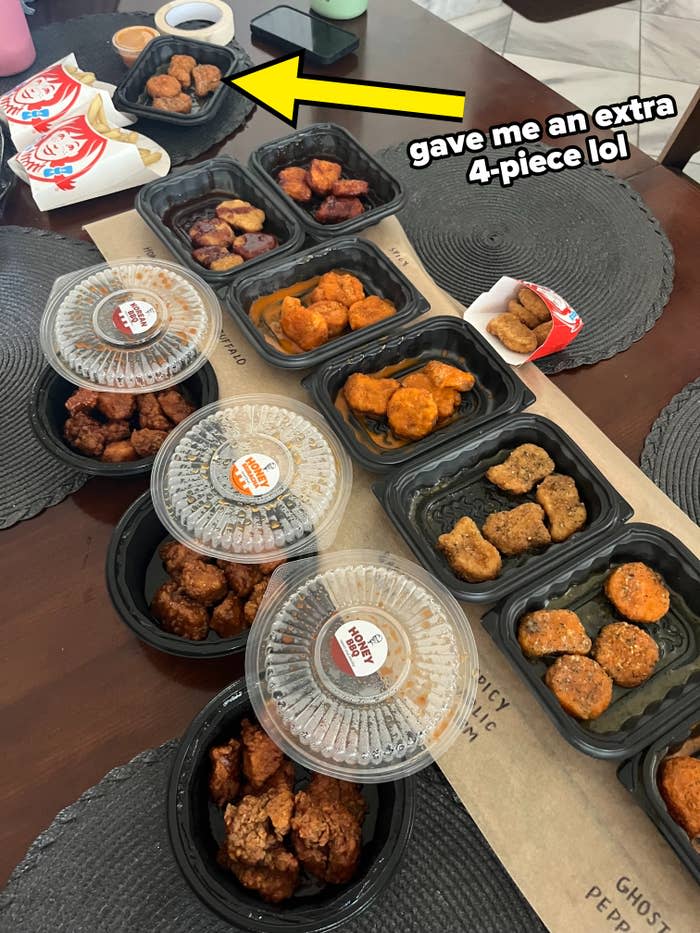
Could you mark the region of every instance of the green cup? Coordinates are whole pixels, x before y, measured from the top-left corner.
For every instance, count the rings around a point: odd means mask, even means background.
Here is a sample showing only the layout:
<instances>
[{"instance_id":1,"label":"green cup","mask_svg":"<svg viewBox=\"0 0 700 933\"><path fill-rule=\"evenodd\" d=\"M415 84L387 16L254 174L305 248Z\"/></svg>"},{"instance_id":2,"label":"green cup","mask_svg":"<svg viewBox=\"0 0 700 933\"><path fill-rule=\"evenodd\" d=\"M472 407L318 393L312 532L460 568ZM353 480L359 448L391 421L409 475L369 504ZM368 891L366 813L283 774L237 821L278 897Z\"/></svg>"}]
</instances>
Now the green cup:
<instances>
[{"instance_id":1,"label":"green cup","mask_svg":"<svg viewBox=\"0 0 700 933\"><path fill-rule=\"evenodd\" d=\"M361 15L366 12L368 4L368 0L311 0L311 10L328 18L344 20L345 19L351 19Z\"/></svg>"}]
</instances>

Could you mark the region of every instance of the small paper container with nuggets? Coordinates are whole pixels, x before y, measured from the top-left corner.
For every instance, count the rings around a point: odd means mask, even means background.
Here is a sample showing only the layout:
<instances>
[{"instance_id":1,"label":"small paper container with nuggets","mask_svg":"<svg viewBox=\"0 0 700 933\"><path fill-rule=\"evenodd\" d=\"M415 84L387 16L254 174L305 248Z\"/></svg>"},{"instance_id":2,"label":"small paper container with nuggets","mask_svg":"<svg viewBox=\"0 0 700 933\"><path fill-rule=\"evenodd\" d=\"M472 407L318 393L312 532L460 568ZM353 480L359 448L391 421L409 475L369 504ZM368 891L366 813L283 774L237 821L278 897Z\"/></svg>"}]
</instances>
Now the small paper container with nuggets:
<instances>
[{"instance_id":1,"label":"small paper container with nuggets","mask_svg":"<svg viewBox=\"0 0 700 933\"><path fill-rule=\"evenodd\" d=\"M489 291L480 295L464 312L464 319L469 322L509 365L516 366L539 359L564 349L575 337L583 326L583 320L564 298L545 286L509 277L503 276L492 287ZM518 300L518 292L524 288L531 290L544 302L550 315L552 327L544 342L530 353L519 353L507 348L501 341L487 330L488 323L495 317L508 311L508 302Z\"/></svg>"}]
</instances>

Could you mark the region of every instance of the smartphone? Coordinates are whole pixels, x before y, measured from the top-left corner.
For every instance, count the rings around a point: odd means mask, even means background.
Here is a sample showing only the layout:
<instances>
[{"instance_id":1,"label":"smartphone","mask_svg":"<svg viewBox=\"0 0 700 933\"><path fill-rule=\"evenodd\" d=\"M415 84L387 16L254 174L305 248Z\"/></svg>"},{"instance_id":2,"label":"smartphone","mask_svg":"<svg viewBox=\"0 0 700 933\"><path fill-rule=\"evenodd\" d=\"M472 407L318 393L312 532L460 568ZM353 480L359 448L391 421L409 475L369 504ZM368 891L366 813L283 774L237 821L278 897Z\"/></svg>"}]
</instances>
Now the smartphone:
<instances>
[{"instance_id":1,"label":"smartphone","mask_svg":"<svg viewBox=\"0 0 700 933\"><path fill-rule=\"evenodd\" d=\"M291 52L302 48L306 53L306 60L325 65L332 64L359 47L359 39L351 32L332 25L320 18L285 5L281 5L259 16L251 21L251 34L253 38L275 46L284 51Z\"/></svg>"}]
</instances>

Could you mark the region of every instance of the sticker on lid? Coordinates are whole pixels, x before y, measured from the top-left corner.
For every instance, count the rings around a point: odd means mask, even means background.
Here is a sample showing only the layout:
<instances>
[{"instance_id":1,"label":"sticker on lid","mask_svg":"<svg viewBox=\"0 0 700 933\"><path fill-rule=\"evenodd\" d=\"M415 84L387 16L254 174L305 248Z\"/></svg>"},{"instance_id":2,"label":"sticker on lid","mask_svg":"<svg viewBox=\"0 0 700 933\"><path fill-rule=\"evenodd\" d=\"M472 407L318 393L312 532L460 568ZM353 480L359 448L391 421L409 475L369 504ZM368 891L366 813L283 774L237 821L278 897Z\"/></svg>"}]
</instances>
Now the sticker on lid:
<instances>
[{"instance_id":1,"label":"sticker on lid","mask_svg":"<svg viewBox=\"0 0 700 933\"><path fill-rule=\"evenodd\" d=\"M152 305L144 301L135 300L117 305L114 310L112 317L113 325L124 333L130 335L138 335L149 331L157 321L157 311Z\"/></svg>"},{"instance_id":2,"label":"sticker on lid","mask_svg":"<svg viewBox=\"0 0 700 933\"><path fill-rule=\"evenodd\" d=\"M252 453L235 459L231 467L230 474L230 480L233 487L240 493L247 496L257 497L265 495L273 490L280 478L280 467L274 459L264 454Z\"/></svg>"},{"instance_id":3,"label":"sticker on lid","mask_svg":"<svg viewBox=\"0 0 700 933\"><path fill-rule=\"evenodd\" d=\"M344 673L357 677L364 677L379 671L386 661L388 650L387 641L380 628L370 621L359 620L344 623L336 630L331 648L332 657L338 668Z\"/></svg>"}]
</instances>

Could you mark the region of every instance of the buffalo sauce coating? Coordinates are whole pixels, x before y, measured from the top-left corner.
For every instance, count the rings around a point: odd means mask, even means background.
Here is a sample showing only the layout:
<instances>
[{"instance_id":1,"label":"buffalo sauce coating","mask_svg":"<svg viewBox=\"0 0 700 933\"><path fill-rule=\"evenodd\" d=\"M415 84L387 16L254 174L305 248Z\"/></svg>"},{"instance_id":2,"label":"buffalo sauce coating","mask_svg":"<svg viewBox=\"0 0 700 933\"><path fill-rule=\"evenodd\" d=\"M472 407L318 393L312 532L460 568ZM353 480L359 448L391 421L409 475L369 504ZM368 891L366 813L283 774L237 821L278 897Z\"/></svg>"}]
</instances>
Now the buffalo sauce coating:
<instances>
[{"instance_id":1,"label":"buffalo sauce coating","mask_svg":"<svg viewBox=\"0 0 700 933\"><path fill-rule=\"evenodd\" d=\"M256 328L261 332L268 343L287 354L298 354L304 352L296 343L286 336L281 327L280 320L282 302L285 297L294 297L300 299L304 305L305 300L318 284L321 276L316 276L310 279L299 282L268 295L262 296L254 301L248 312L248 316Z\"/></svg>"}]
</instances>

